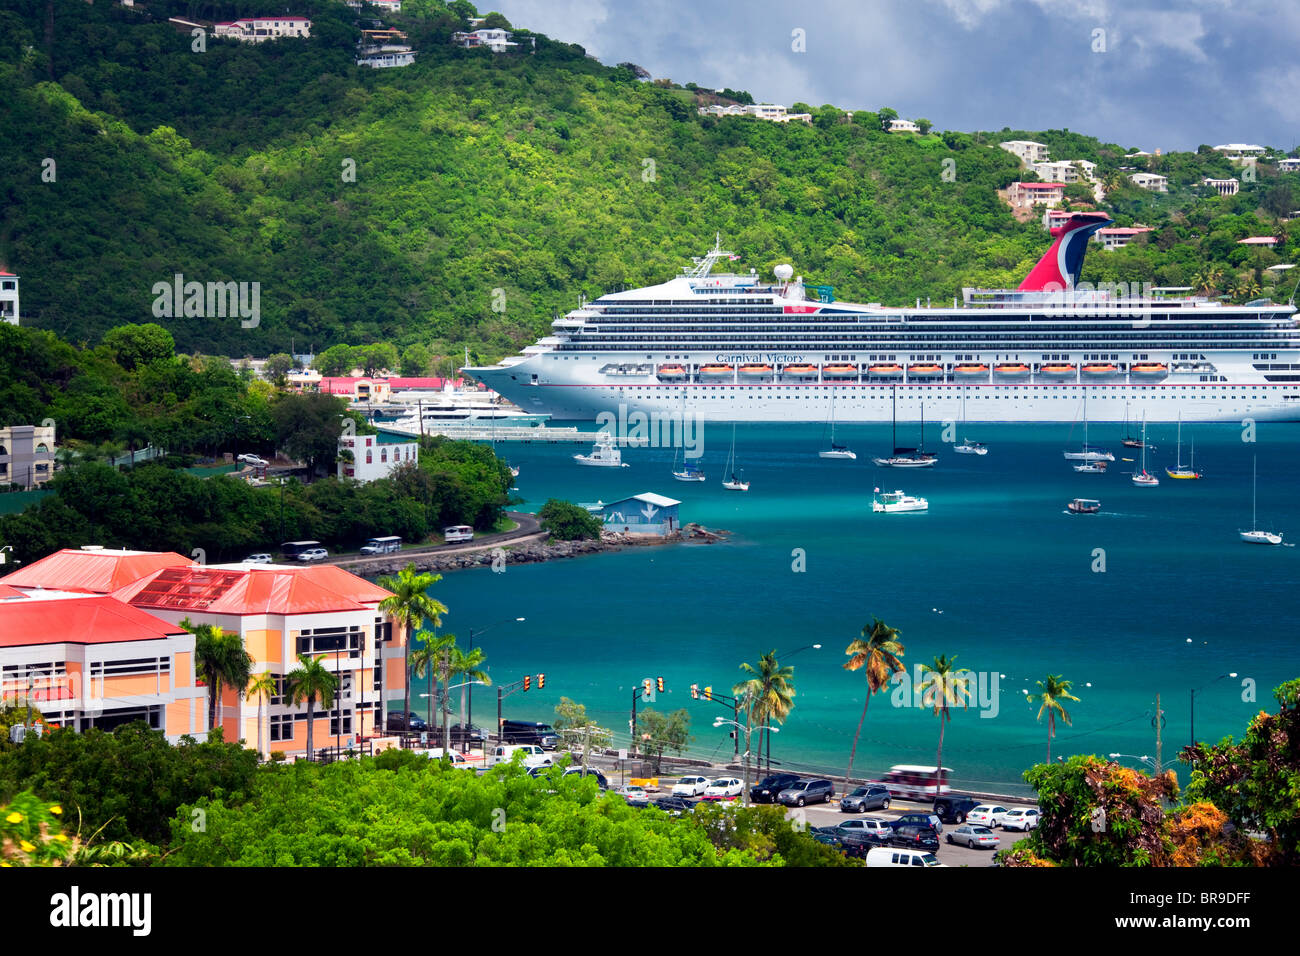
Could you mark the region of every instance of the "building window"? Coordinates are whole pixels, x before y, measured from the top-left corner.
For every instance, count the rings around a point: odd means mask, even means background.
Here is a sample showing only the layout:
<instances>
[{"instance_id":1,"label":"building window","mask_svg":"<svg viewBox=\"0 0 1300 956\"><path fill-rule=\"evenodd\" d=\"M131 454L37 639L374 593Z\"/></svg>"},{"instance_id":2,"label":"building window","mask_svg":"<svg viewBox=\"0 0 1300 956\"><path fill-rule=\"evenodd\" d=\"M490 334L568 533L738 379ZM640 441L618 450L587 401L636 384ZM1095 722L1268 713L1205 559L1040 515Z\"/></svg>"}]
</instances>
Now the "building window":
<instances>
[{"instance_id":1,"label":"building window","mask_svg":"<svg viewBox=\"0 0 1300 956\"><path fill-rule=\"evenodd\" d=\"M270 741L289 741L293 739L294 714L287 715L274 715L270 717Z\"/></svg>"}]
</instances>

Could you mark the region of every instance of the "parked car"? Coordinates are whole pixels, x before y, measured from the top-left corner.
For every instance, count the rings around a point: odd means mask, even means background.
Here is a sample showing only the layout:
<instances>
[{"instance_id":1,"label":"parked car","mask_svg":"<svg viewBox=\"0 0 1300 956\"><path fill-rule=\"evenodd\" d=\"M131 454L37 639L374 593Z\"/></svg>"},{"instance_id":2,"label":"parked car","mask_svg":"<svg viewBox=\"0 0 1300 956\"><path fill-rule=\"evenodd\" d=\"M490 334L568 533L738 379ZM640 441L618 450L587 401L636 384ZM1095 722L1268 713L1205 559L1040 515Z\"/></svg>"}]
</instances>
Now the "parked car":
<instances>
[{"instance_id":1,"label":"parked car","mask_svg":"<svg viewBox=\"0 0 1300 956\"><path fill-rule=\"evenodd\" d=\"M242 563L251 564L269 564L273 562L272 556L267 553L258 553L247 556Z\"/></svg>"},{"instance_id":2,"label":"parked car","mask_svg":"<svg viewBox=\"0 0 1300 956\"><path fill-rule=\"evenodd\" d=\"M892 822L894 827L911 825L928 826L937 834L941 834L943 830L943 824L939 817L933 813L917 812L904 814Z\"/></svg>"},{"instance_id":3,"label":"parked car","mask_svg":"<svg viewBox=\"0 0 1300 956\"><path fill-rule=\"evenodd\" d=\"M453 746L483 745L488 741L489 735L482 728L472 725L464 729L461 724L454 724L449 730L449 735Z\"/></svg>"},{"instance_id":4,"label":"parked car","mask_svg":"<svg viewBox=\"0 0 1300 956\"><path fill-rule=\"evenodd\" d=\"M792 784L778 794L778 801L784 805L791 805L802 807L807 803L828 802L834 795L833 783L826 779L802 779Z\"/></svg>"},{"instance_id":5,"label":"parked car","mask_svg":"<svg viewBox=\"0 0 1300 956\"><path fill-rule=\"evenodd\" d=\"M582 767L567 767L563 773L563 777L580 776L589 776L595 778L599 789L602 791L608 790L608 781L604 774L600 770L593 768L588 768L584 771Z\"/></svg>"},{"instance_id":6,"label":"parked car","mask_svg":"<svg viewBox=\"0 0 1300 956\"><path fill-rule=\"evenodd\" d=\"M1003 830L1016 830L1027 831L1036 827L1040 821L1041 817L1040 811L1036 808L1022 807L1008 809L1001 822Z\"/></svg>"},{"instance_id":7,"label":"parked car","mask_svg":"<svg viewBox=\"0 0 1300 956\"><path fill-rule=\"evenodd\" d=\"M866 867L928 866L945 866L932 853L907 849L883 848L872 848L868 853L866 859Z\"/></svg>"},{"instance_id":8,"label":"parked car","mask_svg":"<svg viewBox=\"0 0 1300 956\"><path fill-rule=\"evenodd\" d=\"M673 816L678 816L684 813L689 813L693 811L697 801L686 797L670 795L656 800L654 805Z\"/></svg>"},{"instance_id":9,"label":"parked car","mask_svg":"<svg viewBox=\"0 0 1300 956\"><path fill-rule=\"evenodd\" d=\"M504 745L498 746L491 751L487 759L487 766L494 766L500 763L511 763L516 752L523 752L523 763L526 768L532 769L540 767L549 767L554 763L551 757L540 745L524 744L522 745Z\"/></svg>"},{"instance_id":10,"label":"parked car","mask_svg":"<svg viewBox=\"0 0 1300 956\"><path fill-rule=\"evenodd\" d=\"M888 821L869 818L843 821L837 825L814 828L820 832L833 831L842 839L855 842L861 842L882 845L888 843L893 833L893 828Z\"/></svg>"},{"instance_id":11,"label":"parked car","mask_svg":"<svg viewBox=\"0 0 1300 956\"><path fill-rule=\"evenodd\" d=\"M623 798L628 805L635 808L643 808L649 805L649 796L643 787L637 786L625 786L616 791L617 795Z\"/></svg>"},{"instance_id":12,"label":"parked car","mask_svg":"<svg viewBox=\"0 0 1300 956\"><path fill-rule=\"evenodd\" d=\"M535 744L547 750L554 750L558 747L559 736L550 725L541 722L514 720L503 720L501 726L501 734L504 742L518 744Z\"/></svg>"},{"instance_id":13,"label":"parked car","mask_svg":"<svg viewBox=\"0 0 1300 956\"><path fill-rule=\"evenodd\" d=\"M697 775L689 775L681 778L672 788L671 795L678 796L696 797L703 795L710 785L709 778Z\"/></svg>"},{"instance_id":14,"label":"parked car","mask_svg":"<svg viewBox=\"0 0 1300 956\"><path fill-rule=\"evenodd\" d=\"M775 803L780 792L801 779L798 774L780 773L770 775L751 788L750 795L751 803Z\"/></svg>"},{"instance_id":15,"label":"parked car","mask_svg":"<svg viewBox=\"0 0 1300 956\"><path fill-rule=\"evenodd\" d=\"M894 827L889 841L891 845L931 851L937 851L940 845L939 836L930 826L910 824Z\"/></svg>"},{"instance_id":16,"label":"parked car","mask_svg":"<svg viewBox=\"0 0 1300 956\"><path fill-rule=\"evenodd\" d=\"M427 726L425 720L415 713L410 711L406 716L399 712L389 712L386 717L385 727L387 731L427 731Z\"/></svg>"},{"instance_id":17,"label":"parked car","mask_svg":"<svg viewBox=\"0 0 1300 956\"><path fill-rule=\"evenodd\" d=\"M297 560L303 562L322 561L329 557L327 549L323 548L311 548L298 553Z\"/></svg>"},{"instance_id":18,"label":"parked car","mask_svg":"<svg viewBox=\"0 0 1300 956\"><path fill-rule=\"evenodd\" d=\"M238 462L254 466L265 466L269 464L266 460L255 454L242 454L237 457Z\"/></svg>"},{"instance_id":19,"label":"parked car","mask_svg":"<svg viewBox=\"0 0 1300 956\"><path fill-rule=\"evenodd\" d=\"M971 823L967 823L959 826L954 830L946 834L946 839L949 844L964 844L971 848L977 847L995 849L999 844L999 838L986 826Z\"/></svg>"},{"instance_id":20,"label":"parked car","mask_svg":"<svg viewBox=\"0 0 1300 956\"><path fill-rule=\"evenodd\" d=\"M932 810L944 823L962 823L966 822L968 812L981 804L979 800L952 794L936 798Z\"/></svg>"},{"instance_id":21,"label":"parked car","mask_svg":"<svg viewBox=\"0 0 1300 956\"><path fill-rule=\"evenodd\" d=\"M705 800L721 800L739 797L743 790L743 782L738 778L719 778L711 781L703 794Z\"/></svg>"},{"instance_id":22,"label":"parked car","mask_svg":"<svg viewBox=\"0 0 1300 956\"><path fill-rule=\"evenodd\" d=\"M967 822L981 824L992 828L1000 825L1008 812L1007 808L992 804L981 804L970 811L967 815Z\"/></svg>"},{"instance_id":23,"label":"parked car","mask_svg":"<svg viewBox=\"0 0 1300 956\"><path fill-rule=\"evenodd\" d=\"M839 806L842 812L853 812L858 813L873 809L888 810L891 804L891 797L888 788L882 784L867 784L856 788L850 793L841 798Z\"/></svg>"},{"instance_id":24,"label":"parked car","mask_svg":"<svg viewBox=\"0 0 1300 956\"><path fill-rule=\"evenodd\" d=\"M445 753L455 768L460 769L473 769L474 765L469 761L466 755L454 750L445 750L442 748L431 748L423 753L431 760L441 760Z\"/></svg>"}]
</instances>

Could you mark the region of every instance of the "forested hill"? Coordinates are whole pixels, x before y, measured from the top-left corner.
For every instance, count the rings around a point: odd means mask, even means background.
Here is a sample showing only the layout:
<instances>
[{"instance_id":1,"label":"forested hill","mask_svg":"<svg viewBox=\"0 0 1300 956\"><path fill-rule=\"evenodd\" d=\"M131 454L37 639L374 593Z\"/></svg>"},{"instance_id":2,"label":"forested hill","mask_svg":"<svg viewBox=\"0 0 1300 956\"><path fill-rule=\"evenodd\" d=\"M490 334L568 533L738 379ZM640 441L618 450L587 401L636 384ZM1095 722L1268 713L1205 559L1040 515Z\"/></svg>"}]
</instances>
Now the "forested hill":
<instances>
[{"instance_id":1,"label":"forested hill","mask_svg":"<svg viewBox=\"0 0 1300 956\"><path fill-rule=\"evenodd\" d=\"M377 341L426 346L435 354L492 359L531 341L581 295L662 281L721 237L745 267L768 273L780 261L846 299L903 304L919 296L947 302L964 285L1017 283L1046 245L1040 225L1016 223L995 191L1023 175L1014 157L995 146L1002 134L885 135L878 113L816 108L813 126L697 116L695 91L642 81L631 67L604 67L575 46L538 35L535 48L501 55L451 46L449 38L475 12L469 3L405 0L402 14L374 14L407 32L419 53L414 66L376 71L354 65L359 16L338 0L303 0L292 7L313 20L312 38L250 45L208 37L204 51L167 16L214 21L267 13L265 3L140 0L132 10L113 3L9 0L0 14L0 165L0 267L21 275L24 321L89 344L123 322L159 321L173 331L180 349L238 356L269 353ZM1299 207L1293 187L1266 170L1233 199L1207 199L1190 189L1200 176L1232 172L1219 154L1169 156L1174 192L1165 198L1122 187L1111 197L1121 223L1137 218L1161 228L1148 243L1090 257L1087 277L1180 285L1217 268L1223 291L1236 276L1270 281L1261 268L1280 256L1235 245L1242 236L1284 229L1273 216ZM245 329L238 318L156 318L154 285L178 273L188 281L260 282L260 325ZM1112 174L1124 150L1064 130L1024 134L1060 147L1053 159L1090 158Z\"/></svg>"}]
</instances>

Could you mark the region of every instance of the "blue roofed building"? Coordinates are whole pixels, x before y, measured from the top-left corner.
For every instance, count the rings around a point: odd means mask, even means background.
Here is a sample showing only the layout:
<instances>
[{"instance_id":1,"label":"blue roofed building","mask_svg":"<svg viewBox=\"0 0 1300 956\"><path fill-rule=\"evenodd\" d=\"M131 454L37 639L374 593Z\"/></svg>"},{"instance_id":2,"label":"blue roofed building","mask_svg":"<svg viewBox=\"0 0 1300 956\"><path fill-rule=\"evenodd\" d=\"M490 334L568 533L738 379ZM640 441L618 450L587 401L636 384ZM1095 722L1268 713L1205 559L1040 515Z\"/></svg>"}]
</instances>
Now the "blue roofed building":
<instances>
[{"instance_id":1,"label":"blue roofed building","mask_svg":"<svg viewBox=\"0 0 1300 956\"><path fill-rule=\"evenodd\" d=\"M601 518L606 530L616 532L662 535L679 530L681 526L678 511L680 501L652 493L642 493L609 503L600 502L584 505L592 514Z\"/></svg>"}]
</instances>

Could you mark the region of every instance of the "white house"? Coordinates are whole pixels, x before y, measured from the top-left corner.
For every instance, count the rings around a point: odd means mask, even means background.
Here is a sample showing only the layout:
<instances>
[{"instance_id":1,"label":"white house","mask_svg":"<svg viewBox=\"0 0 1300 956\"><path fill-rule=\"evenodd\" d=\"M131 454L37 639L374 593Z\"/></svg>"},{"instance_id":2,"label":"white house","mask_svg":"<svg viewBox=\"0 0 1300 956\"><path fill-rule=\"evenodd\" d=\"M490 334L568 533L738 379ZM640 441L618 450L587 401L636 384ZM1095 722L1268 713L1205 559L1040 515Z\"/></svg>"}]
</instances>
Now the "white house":
<instances>
[{"instance_id":1,"label":"white house","mask_svg":"<svg viewBox=\"0 0 1300 956\"><path fill-rule=\"evenodd\" d=\"M1152 173L1136 172L1129 174L1129 179L1136 185L1145 189L1161 192L1168 192L1168 177Z\"/></svg>"},{"instance_id":2,"label":"white house","mask_svg":"<svg viewBox=\"0 0 1300 956\"><path fill-rule=\"evenodd\" d=\"M1222 179L1206 178L1201 181L1201 185L1209 187L1215 190L1219 196L1224 197L1235 195L1239 190L1239 182L1234 178Z\"/></svg>"},{"instance_id":3,"label":"white house","mask_svg":"<svg viewBox=\"0 0 1300 956\"><path fill-rule=\"evenodd\" d=\"M401 464L418 462L419 442L384 443L375 435L343 435L339 441L339 452L350 451L353 461L346 462L341 454L337 466L337 477L342 478L353 478L364 483L386 477Z\"/></svg>"},{"instance_id":4,"label":"white house","mask_svg":"<svg viewBox=\"0 0 1300 956\"><path fill-rule=\"evenodd\" d=\"M19 276L8 272L0 271L0 321L16 325L20 324L19 295Z\"/></svg>"},{"instance_id":5,"label":"white house","mask_svg":"<svg viewBox=\"0 0 1300 956\"><path fill-rule=\"evenodd\" d=\"M1049 147L1045 144L1029 141L1014 140L1001 142L999 146L1017 156L1026 165L1038 162L1046 162L1049 158Z\"/></svg>"},{"instance_id":6,"label":"white house","mask_svg":"<svg viewBox=\"0 0 1300 956\"><path fill-rule=\"evenodd\" d=\"M1228 159L1239 160L1245 157L1261 157L1266 151L1265 147L1253 144L1232 143L1214 146L1213 150L1224 153Z\"/></svg>"},{"instance_id":7,"label":"white house","mask_svg":"<svg viewBox=\"0 0 1300 956\"><path fill-rule=\"evenodd\" d=\"M385 10L391 12L401 12L401 0L365 0L365 3ZM362 0L345 0L346 5L354 9L360 9L363 5Z\"/></svg>"},{"instance_id":8,"label":"white house","mask_svg":"<svg viewBox=\"0 0 1300 956\"><path fill-rule=\"evenodd\" d=\"M1038 183L1015 182L1008 189L1008 198L1013 207L1017 206L1022 207L1044 204L1055 206L1063 200L1065 184L1060 182Z\"/></svg>"},{"instance_id":9,"label":"white house","mask_svg":"<svg viewBox=\"0 0 1300 956\"><path fill-rule=\"evenodd\" d=\"M746 116L774 122L786 123L792 121L812 122L812 116L808 113L788 113L786 106L774 104L729 105L725 106L715 104L698 109L700 115L725 116Z\"/></svg>"},{"instance_id":10,"label":"white house","mask_svg":"<svg viewBox=\"0 0 1300 956\"><path fill-rule=\"evenodd\" d=\"M452 34L452 42L467 48L488 47L493 53L501 53L519 45L511 39L512 35L501 28L482 28L469 32L457 32Z\"/></svg>"},{"instance_id":11,"label":"white house","mask_svg":"<svg viewBox=\"0 0 1300 956\"><path fill-rule=\"evenodd\" d=\"M1279 172L1291 172L1300 171L1300 158L1285 158L1278 161L1277 165Z\"/></svg>"},{"instance_id":12,"label":"white house","mask_svg":"<svg viewBox=\"0 0 1300 956\"><path fill-rule=\"evenodd\" d=\"M15 484L27 490L41 487L53 476L56 466L56 430L54 425L13 425L0 428L0 487Z\"/></svg>"},{"instance_id":13,"label":"white house","mask_svg":"<svg viewBox=\"0 0 1300 956\"><path fill-rule=\"evenodd\" d=\"M258 42L285 37L300 37L305 38L310 36L311 21L304 17L286 15L274 17L248 18L214 25L214 35L219 36L231 37L244 42Z\"/></svg>"},{"instance_id":14,"label":"white house","mask_svg":"<svg viewBox=\"0 0 1300 956\"><path fill-rule=\"evenodd\" d=\"M1067 184L1071 184L1083 181L1094 183L1096 164L1086 160L1061 160L1050 162L1031 163L1031 167L1044 181L1059 181Z\"/></svg>"},{"instance_id":15,"label":"white house","mask_svg":"<svg viewBox=\"0 0 1300 956\"><path fill-rule=\"evenodd\" d=\"M394 51L367 53L358 58L355 63L359 66L365 66L373 68L385 68L404 67L413 63L416 55L415 51L408 49L403 51Z\"/></svg>"},{"instance_id":16,"label":"white house","mask_svg":"<svg viewBox=\"0 0 1300 956\"><path fill-rule=\"evenodd\" d=\"M1138 235L1153 231L1148 227L1112 227L1098 230L1094 235L1094 241L1098 242L1107 250L1122 248L1127 245Z\"/></svg>"},{"instance_id":17,"label":"white house","mask_svg":"<svg viewBox=\"0 0 1300 956\"><path fill-rule=\"evenodd\" d=\"M890 123L889 133L896 133L903 132L920 134L920 129L919 125L912 121L901 119L893 119Z\"/></svg>"}]
</instances>

